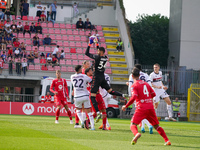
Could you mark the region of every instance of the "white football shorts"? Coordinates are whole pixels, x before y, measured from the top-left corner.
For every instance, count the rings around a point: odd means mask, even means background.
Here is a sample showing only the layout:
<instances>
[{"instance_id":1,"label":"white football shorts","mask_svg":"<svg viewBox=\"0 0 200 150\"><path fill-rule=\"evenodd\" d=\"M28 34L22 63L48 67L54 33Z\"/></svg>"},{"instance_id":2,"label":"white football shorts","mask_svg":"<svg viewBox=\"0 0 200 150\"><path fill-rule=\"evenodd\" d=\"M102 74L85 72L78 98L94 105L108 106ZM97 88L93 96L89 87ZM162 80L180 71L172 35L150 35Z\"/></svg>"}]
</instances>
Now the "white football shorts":
<instances>
[{"instance_id":1,"label":"white football shorts","mask_svg":"<svg viewBox=\"0 0 200 150\"><path fill-rule=\"evenodd\" d=\"M154 103L158 103L160 101L160 97L163 98L169 97L169 96L165 90L163 89L156 89L154 90L156 94L156 95L153 99Z\"/></svg>"},{"instance_id":2,"label":"white football shorts","mask_svg":"<svg viewBox=\"0 0 200 150\"><path fill-rule=\"evenodd\" d=\"M82 104L84 104L84 108L91 108L90 99L89 101L89 96L84 96L82 97L74 98L75 102L75 107L78 108L82 108Z\"/></svg>"}]
</instances>

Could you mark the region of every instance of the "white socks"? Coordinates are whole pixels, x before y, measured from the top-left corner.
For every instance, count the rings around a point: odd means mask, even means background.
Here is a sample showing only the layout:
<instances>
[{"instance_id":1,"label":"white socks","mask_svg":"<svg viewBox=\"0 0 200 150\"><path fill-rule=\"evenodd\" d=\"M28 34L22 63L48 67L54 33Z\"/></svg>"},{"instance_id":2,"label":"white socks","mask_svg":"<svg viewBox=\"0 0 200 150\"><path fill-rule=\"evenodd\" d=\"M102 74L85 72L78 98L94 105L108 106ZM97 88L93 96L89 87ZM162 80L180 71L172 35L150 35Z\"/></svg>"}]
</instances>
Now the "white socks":
<instances>
[{"instance_id":1,"label":"white socks","mask_svg":"<svg viewBox=\"0 0 200 150\"><path fill-rule=\"evenodd\" d=\"M109 127L110 127L110 126L107 118L106 120L106 126Z\"/></svg>"},{"instance_id":2,"label":"white socks","mask_svg":"<svg viewBox=\"0 0 200 150\"><path fill-rule=\"evenodd\" d=\"M83 112L82 113L83 123L86 119L86 114L87 113Z\"/></svg>"},{"instance_id":3,"label":"white socks","mask_svg":"<svg viewBox=\"0 0 200 150\"><path fill-rule=\"evenodd\" d=\"M167 105L167 107L169 118L172 118L173 114L172 107L171 105Z\"/></svg>"},{"instance_id":4,"label":"white socks","mask_svg":"<svg viewBox=\"0 0 200 150\"><path fill-rule=\"evenodd\" d=\"M92 112L89 112L88 114L90 122L91 128L92 130L94 127L94 120Z\"/></svg>"},{"instance_id":5,"label":"white socks","mask_svg":"<svg viewBox=\"0 0 200 150\"><path fill-rule=\"evenodd\" d=\"M151 124L149 122L147 119L144 119L142 120L148 127L149 128Z\"/></svg>"},{"instance_id":6,"label":"white socks","mask_svg":"<svg viewBox=\"0 0 200 150\"><path fill-rule=\"evenodd\" d=\"M82 114L80 110L76 110L77 114L78 117L81 122L81 125L84 121L83 120Z\"/></svg>"}]
</instances>

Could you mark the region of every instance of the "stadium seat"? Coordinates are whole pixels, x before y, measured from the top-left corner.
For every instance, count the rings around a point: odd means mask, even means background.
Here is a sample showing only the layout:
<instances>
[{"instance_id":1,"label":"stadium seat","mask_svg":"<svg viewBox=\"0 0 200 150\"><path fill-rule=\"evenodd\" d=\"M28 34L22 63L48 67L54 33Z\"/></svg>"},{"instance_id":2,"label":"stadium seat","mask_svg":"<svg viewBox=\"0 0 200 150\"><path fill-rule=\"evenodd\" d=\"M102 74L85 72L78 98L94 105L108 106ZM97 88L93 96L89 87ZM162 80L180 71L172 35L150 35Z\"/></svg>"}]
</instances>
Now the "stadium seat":
<instances>
[{"instance_id":1,"label":"stadium seat","mask_svg":"<svg viewBox=\"0 0 200 150\"><path fill-rule=\"evenodd\" d=\"M79 60L79 65L83 65L84 60L83 62L83 60Z\"/></svg>"},{"instance_id":2,"label":"stadium seat","mask_svg":"<svg viewBox=\"0 0 200 150\"><path fill-rule=\"evenodd\" d=\"M82 47L87 48L88 44L85 42L83 42L82 45Z\"/></svg>"},{"instance_id":3,"label":"stadium seat","mask_svg":"<svg viewBox=\"0 0 200 150\"><path fill-rule=\"evenodd\" d=\"M34 21L33 16L29 16L28 19L30 21Z\"/></svg>"},{"instance_id":4,"label":"stadium seat","mask_svg":"<svg viewBox=\"0 0 200 150\"><path fill-rule=\"evenodd\" d=\"M17 33L13 33L14 38L15 37L18 37Z\"/></svg>"},{"instance_id":5,"label":"stadium seat","mask_svg":"<svg viewBox=\"0 0 200 150\"><path fill-rule=\"evenodd\" d=\"M60 60L60 64L63 65L65 65L65 60Z\"/></svg>"},{"instance_id":6,"label":"stadium seat","mask_svg":"<svg viewBox=\"0 0 200 150\"><path fill-rule=\"evenodd\" d=\"M40 70L40 65L35 65L35 70Z\"/></svg>"},{"instance_id":7,"label":"stadium seat","mask_svg":"<svg viewBox=\"0 0 200 150\"><path fill-rule=\"evenodd\" d=\"M101 30L102 32L102 26L97 25L96 28L97 30Z\"/></svg>"},{"instance_id":8,"label":"stadium seat","mask_svg":"<svg viewBox=\"0 0 200 150\"><path fill-rule=\"evenodd\" d=\"M18 36L18 38L23 38L23 33L19 33Z\"/></svg>"},{"instance_id":9,"label":"stadium seat","mask_svg":"<svg viewBox=\"0 0 200 150\"><path fill-rule=\"evenodd\" d=\"M68 47L66 48L65 46L64 51L66 53L70 53L70 49Z\"/></svg>"},{"instance_id":10,"label":"stadium seat","mask_svg":"<svg viewBox=\"0 0 200 150\"><path fill-rule=\"evenodd\" d=\"M106 44L105 43L101 43L100 46L106 48Z\"/></svg>"},{"instance_id":11,"label":"stadium seat","mask_svg":"<svg viewBox=\"0 0 200 150\"><path fill-rule=\"evenodd\" d=\"M66 29L71 29L71 27L72 29L71 24L66 24Z\"/></svg>"},{"instance_id":12,"label":"stadium seat","mask_svg":"<svg viewBox=\"0 0 200 150\"><path fill-rule=\"evenodd\" d=\"M81 47L81 42L76 42L76 47Z\"/></svg>"},{"instance_id":13,"label":"stadium seat","mask_svg":"<svg viewBox=\"0 0 200 150\"><path fill-rule=\"evenodd\" d=\"M61 71L63 72L67 72L67 68L65 66L61 66Z\"/></svg>"},{"instance_id":14,"label":"stadium seat","mask_svg":"<svg viewBox=\"0 0 200 150\"><path fill-rule=\"evenodd\" d=\"M81 36L81 40L82 42L86 42L86 37L85 36Z\"/></svg>"},{"instance_id":15,"label":"stadium seat","mask_svg":"<svg viewBox=\"0 0 200 150\"><path fill-rule=\"evenodd\" d=\"M101 39L100 37L100 42L105 42L105 38L103 36Z\"/></svg>"},{"instance_id":16,"label":"stadium seat","mask_svg":"<svg viewBox=\"0 0 200 150\"><path fill-rule=\"evenodd\" d=\"M78 55L78 60L83 60L83 55Z\"/></svg>"},{"instance_id":17,"label":"stadium seat","mask_svg":"<svg viewBox=\"0 0 200 150\"><path fill-rule=\"evenodd\" d=\"M28 68L28 70L34 70L35 68L35 66L31 64L30 64Z\"/></svg>"},{"instance_id":18,"label":"stadium seat","mask_svg":"<svg viewBox=\"0 0 200 150\"><path fill-rule=\"evenodd\" d=\"M75 48L71 48L70 51L70 53L76 53L76 49Z\"/></svg>"},{"instance_id":19,"label":"stadium seat","mask_svg":"<svg viewBox=\"0 0 200 150\"><path fill-rule=\"evenodd\" d=\"M69 47L69 45L68 41L64 41L63 46L65 47Z\"/></svg>"},{"instance_id":20,"label":"stadium seat","mask_svg":"<svg viewBox=\"0 0 200 150\"><path fill-rule=\"evenodd\" d=\"M78 59L76 54L71 54L71 59L76 60Z\"/></svg>"},{"instance_id":21,"label":"stadium seat","mask_svg":"<svg viewBox=\"0 0 200 150\"><path fill-rule=\"evenodd\" d=\"M40 52L44 52L44 46L40 46L39 49Z\"/></svg>"},{"instance_id":22,"label":"stadium seat","mask_svg":"<svg viewBox=\"0 0 200 150\"><path fill-rule=\"evenodd\" d=\"M88 56L84 55L84 60L90 60L90 58Z\"/></svg>"},{"instance_id":23,"label":"stadium seat","mask_svg":"<svg viewBox=\"0 0 200 150\"><path fill-rule=\"evenodd\" d=\"M43 34L48 34L49 33L47 28L43 28L43 31L42 29Z\"/></svg>"},{"instance_id":24,"label":"stadium seat","mask_svg":"<svg viewBox=\"0 0 200 150\"><path fill-rule=\"evenodd\" d=\"M60 34L60 29L55 29L55 34Z\"/></svg>"},{"instance_id":25,"label":"stadium seat","mask_svg":"<svg viewBox=\"0 0 200 150\"><path fill-rule=\"evenodd\" d=\"M62 36L60 35L56 35L56 40L62 40Z\"/></svg>"},{"instance_id":26,"label":"stadium seat","mask_svg":"<svg viewBox=\"0 0 200 150\"><path fill-rule=\"evenodd\" d=\"M72 65L72 64L71 60L66 59L68 60L66 60L66 65Z\"/></svg>"},{"instance_id":27,"label":"stadium seat","mask_svg":"<svg viewBox=\"0 0 200 150\"><path fill-rule=\"evenodd\" d=\"M110 65L109 61L107 61L106 66L106 67L110 67Z\"/></svg>"},{"instance_id":28,"label":"stadium seat","mask_svg":"<svg viewBox=\"0 0 200 150\"><path fill-rule=\"evenodd\" d=\"M82 48L77 48L76 52L80 54L82 54Z\"/></svg>"},{"instance_id":29,"label":"stadium seat","mask_svg":"<svg viewBox=\"0 0 200 150\"><path fill-rule=\"evenodd\" d=\"M79 34L78 30L74 30L73 33L73 35L79 35Z\"/></svg>"},{"instance_id":30,"label":"stadium seat","mask_svg":"<svg viewBox=\"0 0 200 150\"><path fill-rule=\"evenodd\" d=\"M34 59L34 63L40 63L40 60L38 59Z\"/></svg>"},{"instance_id":31,"label":"stadium seat","mask_svg":"<svg viewBox=\"0 0 200 150\"><path fill-rule=\"evenodd\" d=\"M26 46L26 51L31 51L31 46Z\"/></svg>"},{"instance_id":32,"label":"stadium seat","mask_svg":"<svg viewBox=\"0 0 200 150\"><path fill-rule=\"evenodd\" d=\"M63 42L61 41L57 41L57 45L61 46L62 47L63 46Z\"/></svg>"},{"instance_id":33,"label":"stadium seat","mask_svg":"<svg viewBox=\"0 0 200 150\"><path fill-rule=\"evenodd\" d=\"M15 15L12 15L12 19L15 20Z\"/></svg>"},{"instance_id":34,"label":"stadium seat","mask_svg":"<svg viewBox=\"0 0 200 150\"><path fill-rule=\"evenodd\" d=\"M61 32L61 34L66 35L67 33L65 29L62 29Z\"/></svg>"},{"instance_id":35,"label":"stadium seat","mask_svg":"<svg viewBox=\"0 0 200 150\"><path fill-rule=\"evenodd\" d=\"M69 36L68 39L70 41L74 41L74 36Z\"/></svg>"},{"instance_id":36,"label":"stadium seat","mask_svg":"<svg viewBox=\"0 0 200 150\"><path fill-rule=\"evenodd\" d=\"M42 65L41 70L46 71L48 70L46 66L44 65Z\"/></svg>"},{"instance_id":37,"label":"stadium seat","mask_svg":"<svg viewBox=\"0 0 200 150\"><path fill-rule=\"evenodd\" d=\"M21 16L17 15L16 18L16 20L21 20Z\"/></svg>"},{"instance_id":38,"label":"stadium seat","mask_svg":"<svg viewBox=\"0 0 200 150\"><path fill-rule=\"evenodd\" d=\"M31 39L34 39L32 38L36 35L35 34L31 34Z\"/></svg>"},{"instance_id":39,"label":"stadium seat","mask_svg":"<svg viewBox=\"0 0 200 150\"><path fill-rule=\"evenodd\" d=\"M22 19L23 20L28 20L28 17L27 16L23 16Z\"/></svg>"},{"instance_id":40,"label":"stadium seat","mask_svg":"<svg viewBox=\"0 0 200 150\"><path fill-rule=\"evenodd\" d=\"M51 33L50 38L53 40L55 40L55 35L52 35Z\"/></svg>"},{"instance_id":41,"label":"stadium seat","mask_svg":"<svg viewBox=\"0 0 200 150\"><path fill-rule=\"evenodd\" d=\"M92 49L91 47L90 52L90 53L95 54L96 53L93 47Z\"/></svg>"},{"instance_id":42,"label":"stadium seat","mask_svg":"<svg viewBox=\"0 0 200 150\"><path fill-rule=\"evenodd\" d=\"M56 70L60 70L60 66L55 66L54 69Z\"/></svg>"},{"instance_id":43,"label":"stadium seat","mask_svg":"<svg viewBox=\"0 0 200 150\"><path fill-rule=\"evenodd\" d=\"M75 47L75 42L71 42L69 43L70 47Z\"/></svg>"},{"instance_id":44,"label":"stadium seat","mask_svg":"<svg viewBox=\"0 0 200 150\"><path fill-rule=\"evenodd\" d=\"M111 68L107 68L105 71L105 73L110 74L112 74Z\"/></svg>"},{"instance_id":45,"label":"stadium seat","mask_svg":"<svg viewBox=\"0 0 200 150\"><path fill-rule=\"evenodd\" d=\"M68 36L64 35L63 34L62 38L64 41L68 41Z\"/></svg>"},{"instance_id":46,"label":"stadium seat","mask_svg":"<svg viewBox=\"0 0 200 150\"><path fill-rule=\"evenodd\" d=\"M60 24L60 28L63 29L65 29L65 24Z\"/></svg>"},{"instance_id":47,"label":"stadium seat","mask_svg":"<svg viewBox=\"0 0 200 150\"><path fill-rule=\"evenodd\" d=\"M80 41L80 36L75 36L75 41Z\"/></svg>"},{"instance_id":48,"label":"stadium seat","mask_svg":"<svg viewBox=\"0 0 200 150\"><path fill-rule=\"evenodd\" d=\"M58 23L55 23L54 26L54 28L60 28Z\"/></svg>"},{"instance_id":49,"label":"stadium seat","mask_svg":"<svg viewBox=\"0 0 200 150\"><path fill-rule=\"evenodd\" d=\"M8 69L9 68L9 64L6 64L6 62L3 66L4 69Z\"/></svg>"},{"instance_id":50,"label":"stadium seat","mask_svg":"<svg viewBox=\"0 0 200 150\"><path fill-rule=\"evenodd\" d=\"M30 45L32 44L32 41L28 39L27 38L25 44Z\"/></svg>"},{"instance_id":51,"label":"stadium seat","mask_svg":"<svg viewBox=\"0 0 200 150\"><path fill-rule=\"evenodd\" d=\"M72 65L78 65L78 60L73 60L72 63Z\"/></svg>"},{"instance_id":52,"label":"stadium seat","mask_svg":"<svg viewBox=\"0 0 200 150\"><path fill-rule=\"evenodd\" d=\"M30 34L29 33L25 33L25 38L30 38Z\"/></svg>"},{"instance_id":53,"label":"stadium seat","mask_svg":"<svg viewBox=\"0 0 200 150\"><path fill-rule=\"evenodd\" d=\"M48 27L47 26L47 24L45 23L41 23L41 27L44 28ZM43 28L43 30L44 30L44 29Z\"/></svg>"},{"instance_id":54,"label":"stadium seat","mask_svg":"<svg viewBox=\"0 0 200 150\"><path fill-rule=\"evenodd\" d=\"M104 36L102 31L100 31L98 32L99 36L102 36L100 37Z\"/></svg>"},{"instance_id":55,"label":"stadium seat","mask_svg":"<svg viewBox=\"0 0 200 150\"><path fill-rule=\"evenodd\" d=\"M69 54L65 54L65 59L71 59L71 55Z\"/></svg>"},{"instance_id":56,"label":"stadium seat","mask_svg":"<svg viewBox=\"0 0 200 150\"><path fill-rule=\"evenodd\" d=\"M79 35L80 35L84 36L85 34L85 32L81 30L79 31Z\"/></svg>"},{"instance_id":57,"label":"stadium seat","mask_svg":"<svg viewBox=\"0 0 200 150\"><path fill-rule=\"evenodd\" d=\"M45 52L51 52L50 47L45 47Z\"/></svg>"},{"instance_id":58,"label":"stadium seat","mask_svg":"<svg viewBox=\"0 0 200 150\"><path fill-rule=\"evenodd\" d=\"M51 66L49 66L47 67L48 71L54 71L56 69Z\"/></svg>"},{"instance_id":59,"label":"stadium seat","mask_svg":"<svg viewBox=\"0 0 200 150\"><path fill-rule=\"evenodd\" d=\"M54 34L54 29L49 29L49 34Z\"/></svg>"},{"instance_id":60,"label":"stadium seat","mask_svg":"<svg viewBox=\"0 0 200 150\"><path fill-rule=\"evenodd\" d=\"M48 28L53 28L53 24L52 23L48 23L48 27L47 25Z\"/></svg>"},{"instance_id":61,"label":"stadium seat","mask_svg":"<svg viewBox=\"0 0 200 150\"><path fill-rule=\"evenodd\" d=\"M24 39L19 39L19 42L22 43L23 42L24 44Z\"/></svg>"},{"instance_id":62,"label":"stadium seat","mask_svg":"<svg viewBox=\"0 0 200 150\"><path fill-rule=\"evenodd\" d=\"M73 67L69 66L67 68L68 73L69 72L74 72L74 71Z\"/></svg>"},{"instance_id":63,"label":"stadium seat","mask_svg":"<svg viewBox=\"0 0 200 150\"><path fill-rule=\"evenodd\" d=\"M76 24L72 24L72 29L76 29Z\"/></svg>"},{"instance_id":64,"label":"stadium seat","mask_svg":"<svg viewBox=\"0 0 200 150\"><path fill-rule=\"evenodd\" d=\"M39 17L36 16L34 19L34 21L38 21Z\"/></svg>"},{"instance_id":65,"label":"stadium seat","mask_svg":"<svg viewBox=\"0 0 200 150\"><path fill-rule=\"evenodd\" d=\"M42 58L41 60L40 58L40 63L42 64L46 64L46 59Z\"/></svg>"},{"instance_id":66,"label":"stadium seat","mask_svg":"<svg viewBox=\"0 0 200 150\"><path fill-rule=\"evenodd\" d=\"M67 35L72 35L72 30L67 30Z\"/></svg>"},{"instance_id":67,"label":"stadium seat","mask_svg":"<svg viewBox=\"0 0 200 150\"><path fill-rule=\"evenodd\" d=\"M41 39L43 39L43 34L38 34L38 37Z\"/></svg>"}]
</instances>

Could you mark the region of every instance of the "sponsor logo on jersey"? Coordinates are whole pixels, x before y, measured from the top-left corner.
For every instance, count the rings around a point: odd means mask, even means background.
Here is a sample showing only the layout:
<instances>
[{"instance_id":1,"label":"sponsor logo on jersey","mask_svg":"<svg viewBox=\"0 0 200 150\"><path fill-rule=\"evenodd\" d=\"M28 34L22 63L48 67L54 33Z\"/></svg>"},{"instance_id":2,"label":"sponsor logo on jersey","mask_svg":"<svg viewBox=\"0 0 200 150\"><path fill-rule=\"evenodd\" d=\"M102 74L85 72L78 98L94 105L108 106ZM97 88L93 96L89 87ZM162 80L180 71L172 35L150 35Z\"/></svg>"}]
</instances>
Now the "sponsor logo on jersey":
<instances>
[{"instance_id":1,"label":"sponsor logo on jersey","mask_svg":"<svg viewBox=\"0 0 200 150\"><path fill-rule=\"evenodd\" d=\"M62 85L60 85L57 87L61 90L62 89Z\"/></svg>"},{"instance_id":2,"label":"sponsor logo on jersey","mask_svg":"<svg viewBox=\"0 0 200 150\"><path fill-rule=\"evenodd\" d=\"M26 115L31 115L34 111L34 106L32 104L28 103L26 104L24 104L22 109L23 111Z\"/></svg>"}]
</instances>

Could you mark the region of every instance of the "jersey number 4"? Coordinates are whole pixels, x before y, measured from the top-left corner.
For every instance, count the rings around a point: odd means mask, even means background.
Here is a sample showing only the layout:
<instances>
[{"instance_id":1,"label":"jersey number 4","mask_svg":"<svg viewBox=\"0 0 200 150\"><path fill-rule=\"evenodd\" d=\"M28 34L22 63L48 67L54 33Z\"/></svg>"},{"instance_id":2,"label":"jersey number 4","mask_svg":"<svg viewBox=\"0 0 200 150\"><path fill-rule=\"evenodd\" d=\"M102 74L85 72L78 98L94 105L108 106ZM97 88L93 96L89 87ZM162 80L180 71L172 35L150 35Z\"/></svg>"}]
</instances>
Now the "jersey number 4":
<instances>
[{"instance_id":1,"label":"jersey number 4","mask_svg":"<svg viewBox=\"0 0 200 150\"><path fill-rule=\"evenodd\" d=\"M143 90L144 95L148 95L146 96L149 97L149 92L146 85L144 85Z\"/></svg>"},{"instance_id":2,"label":"jersey number 4","mask_svg":"<svg viewBox=\"0 0 200 150\"><path fill-rule=\"evenodd\" d=\"M78 88L76 87L83 88L82 83L83 85L83 79L77 79L79 80L75 79L72 81L75 82L74 87Z\"/></svg>"}]
</instances>

